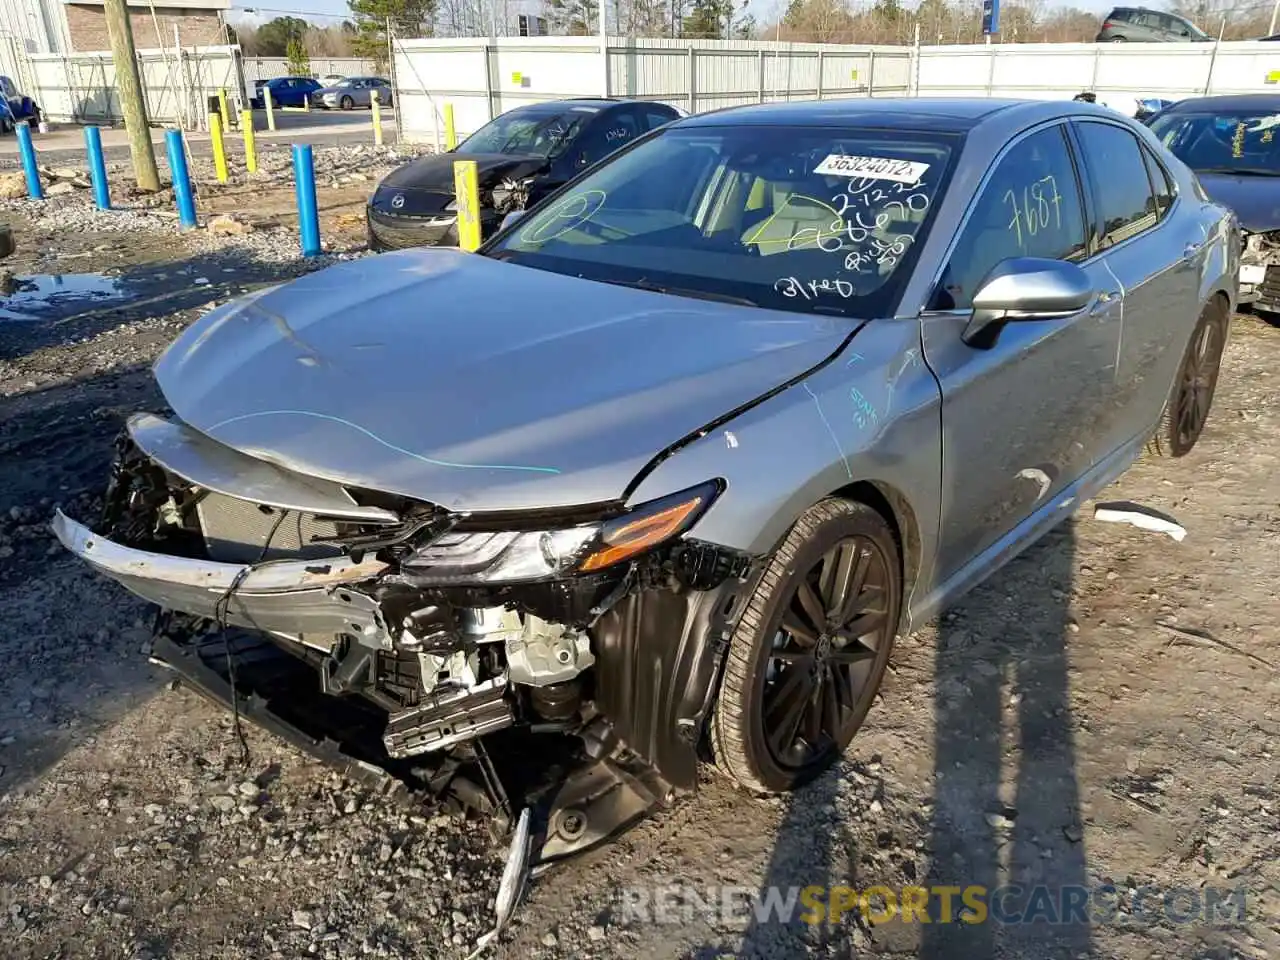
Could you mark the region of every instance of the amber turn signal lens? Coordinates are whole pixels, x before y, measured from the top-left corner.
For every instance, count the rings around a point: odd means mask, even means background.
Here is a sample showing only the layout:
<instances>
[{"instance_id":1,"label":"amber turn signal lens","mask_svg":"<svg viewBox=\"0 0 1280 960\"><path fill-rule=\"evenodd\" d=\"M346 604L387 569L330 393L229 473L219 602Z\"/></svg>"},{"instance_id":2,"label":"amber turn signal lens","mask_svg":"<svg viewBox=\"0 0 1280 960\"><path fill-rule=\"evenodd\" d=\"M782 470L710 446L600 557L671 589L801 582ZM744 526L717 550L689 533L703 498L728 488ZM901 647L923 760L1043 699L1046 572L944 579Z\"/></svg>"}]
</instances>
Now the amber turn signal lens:
<instances>
[{"instance_id":1,"label":"amber turn signal lens","mask_svg":"<svg viewBox=\"0 0 1280 960\"><path fill-rule=\"evenodd\" d=\"M638 518L605 535L604 544L585 558L579 566L579 571L588 572L598 570L634 556L666 540L680 531L704 502L704 496L698 495L675 505Z\"/></svg>"}]
</instances>

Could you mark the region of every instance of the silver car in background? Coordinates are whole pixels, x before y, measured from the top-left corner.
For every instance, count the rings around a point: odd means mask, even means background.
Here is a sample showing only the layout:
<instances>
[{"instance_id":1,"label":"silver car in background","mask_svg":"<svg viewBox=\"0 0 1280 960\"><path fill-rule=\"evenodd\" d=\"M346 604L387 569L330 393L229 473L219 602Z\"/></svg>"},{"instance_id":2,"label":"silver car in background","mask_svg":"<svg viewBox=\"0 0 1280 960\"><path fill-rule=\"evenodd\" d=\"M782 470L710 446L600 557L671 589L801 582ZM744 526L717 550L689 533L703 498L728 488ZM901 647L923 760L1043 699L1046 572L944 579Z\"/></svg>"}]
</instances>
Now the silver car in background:
<instances>
[{"instance_id":1,"label":"silver car in background","mask_svg":"<svg viewBox=\"0 0 1280 960\"><path fill-rule=\"evenodd\" d=\"M470 768L497 798L488 749L514 730L577 744L561 767L526 749L519 759L554 777L540 788L540 858L557 859L598 842L677 791L694 789L704 757L750 792L786 792L819 774L848 746L874 701L897 633L920 625L1064 519L1127 468L1145 447L1176 458L1191 450L1206 422L1236 295L1240 232L1231 213L1205 199L1191 173L1140 124L1091 103L946 99L872 100L760 105L683 118L645 135L545 199L473 254L443 248L400 251L338 265L217 309L188 327L155 366L173 416L134 415L122 440L104 515L94 529L59 513L54 526L63 544L97 570L166 609L154 654L192 682L235 704L234 688L271 728L287 733L322 715L352 732L365 717L373 742L346 754L437 791ZM256 681L272 650L308 679L289 688L278 664ZM226 625L258 632L231 645Z\"/></svg>"},{"instance_id":2,"label":"silver car in background","mask_svg":"<svg viewBox=\"0 0 1280 960\"><path fill-rule=\"evenodd\" d=\"M328 109L338 109L349 110L358 107L369 108L372 104L372 95L376 90L380 106L392 106L393 88L389 80L378 77L348 77L340 79L330 86L325 86L312 93L312 105Z\"/></svg>"}]
</instances>

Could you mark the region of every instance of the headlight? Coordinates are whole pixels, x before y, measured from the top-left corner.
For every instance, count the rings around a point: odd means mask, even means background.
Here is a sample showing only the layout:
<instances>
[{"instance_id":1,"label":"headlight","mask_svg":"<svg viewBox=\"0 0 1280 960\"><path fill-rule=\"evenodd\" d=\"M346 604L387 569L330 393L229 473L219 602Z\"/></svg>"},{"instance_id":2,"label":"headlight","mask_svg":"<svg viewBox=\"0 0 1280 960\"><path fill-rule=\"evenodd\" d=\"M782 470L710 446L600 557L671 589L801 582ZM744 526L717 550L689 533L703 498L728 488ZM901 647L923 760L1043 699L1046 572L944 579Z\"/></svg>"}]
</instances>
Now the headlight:
<instances>
[{"instance_id":1,"label":"headlight","mask_svg":"<svg viewBox=\"0 0 1280 960\"><path fill-rule=\"evenodd\" d=\"M456 584L473 583L511 583L543 580L579 573L596 572L638 556L682 534L692 527L721 491L720 482L712 481L695 488L644 504L608 521L549 531L448 533L415 551L401 564L420 583Z\"/></svg>"}]
</instances>

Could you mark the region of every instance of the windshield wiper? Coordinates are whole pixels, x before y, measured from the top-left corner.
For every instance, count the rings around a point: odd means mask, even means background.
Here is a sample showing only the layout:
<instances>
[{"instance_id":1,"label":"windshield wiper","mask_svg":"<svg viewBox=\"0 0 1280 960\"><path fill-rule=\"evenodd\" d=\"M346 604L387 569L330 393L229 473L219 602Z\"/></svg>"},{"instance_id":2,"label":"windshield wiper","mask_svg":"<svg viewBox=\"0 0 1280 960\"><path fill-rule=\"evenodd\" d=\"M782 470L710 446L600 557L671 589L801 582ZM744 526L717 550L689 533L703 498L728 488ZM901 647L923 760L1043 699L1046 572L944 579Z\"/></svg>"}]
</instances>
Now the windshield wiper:
<instances>
[{"instance_id":1,"label":"windshield wiper","mask_svg":"<svg viewBox=\"0 0 1280 960\"><path fill-rule=\"evenodd\" d=\"M598 278L601 282L655 292L751 307L759 307L756 301L746 298L696 289L659 285L643 277L634 281L615 279Z\"/></svg>"},{"instance_id":2,"label":"windshield wiper","mask_svg":"<svg viewBox=\"0 0 1280 960\"><path fill-rule=\"evenodd\" d=\"M1244 167L1216 166L1203 168L1197 171L1198 173L1255 176L1266 176L1271 177L1280 176L1280 169L1272 169L1261 167Z\"/></svg>"}]
</instances>

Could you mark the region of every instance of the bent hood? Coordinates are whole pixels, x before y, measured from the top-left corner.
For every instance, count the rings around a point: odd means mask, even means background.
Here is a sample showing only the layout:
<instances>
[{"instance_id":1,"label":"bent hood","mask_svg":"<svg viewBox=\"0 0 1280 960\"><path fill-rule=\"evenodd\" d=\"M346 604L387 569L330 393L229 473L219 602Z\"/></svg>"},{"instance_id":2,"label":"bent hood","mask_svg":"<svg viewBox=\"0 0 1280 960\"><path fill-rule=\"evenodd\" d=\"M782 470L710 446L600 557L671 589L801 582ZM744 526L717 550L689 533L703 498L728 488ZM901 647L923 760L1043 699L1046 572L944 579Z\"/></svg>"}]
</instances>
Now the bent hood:
<instances>
[{"instance_id":1,"label":"bent hood","mask_svg":"<svg viewBox=\"0 0 1280 960\"><path fill-rule=\"evenodd\" d=\"M537 270L449 249L408 250L341 264L217 309L188 328L160 358L154 372L168 402L183 421L236 450L306 474L433 502L452 510L483 511L569 506L621 499L633 478L653 456L680 439L815 366L834 352L854 327L840 318L745 308L635 290Z\"/></svg>"},{"instance_id":2,"label":"bent hood","mask_svg":"<svg viewBox=\"0 0 1280 960\"><path fill-rule=\"evenodd\" d=\"M482 187L492 186L505 179L519 179L537 174L547 168L548 162L545 158L524 155L455 153L424 156L393 171L382 180L375 193L374 200L376 204L398 192L411 195L417 191L454 196L454 160L471 160L476 162L478 184Z\"/></svg>"},{"instance_id":3,"label":"bent hood","mask_svg":"<svg viewBox=\"0 0 1280 960\"><path fill-rule=\"evenodd\" d=\"M1238 176L1214 173L1210 174L1197 174L1199 181L1212 200L1234 210L1244 230L1251 232L1264 232L1280 229L1280 176Z\"/></svg>"}]
</instances>

